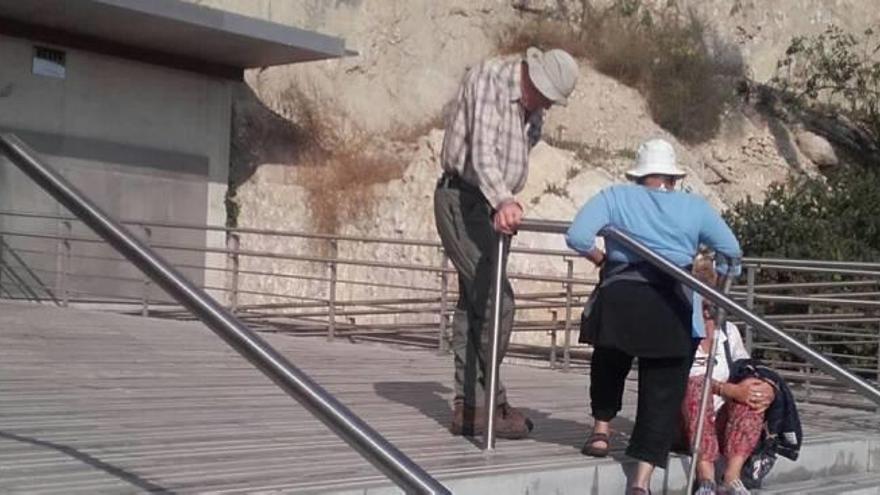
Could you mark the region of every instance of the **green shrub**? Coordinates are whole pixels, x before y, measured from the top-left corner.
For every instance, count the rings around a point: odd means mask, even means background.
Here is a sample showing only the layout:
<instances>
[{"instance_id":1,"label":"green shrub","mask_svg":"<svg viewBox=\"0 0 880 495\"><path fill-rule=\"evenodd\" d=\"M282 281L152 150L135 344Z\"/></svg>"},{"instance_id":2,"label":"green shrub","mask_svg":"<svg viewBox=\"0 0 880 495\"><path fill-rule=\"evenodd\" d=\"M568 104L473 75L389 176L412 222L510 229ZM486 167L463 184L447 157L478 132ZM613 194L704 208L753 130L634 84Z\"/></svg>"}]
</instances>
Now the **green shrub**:
<instances>
[{"instance_id":1,"label":"green shrub","mask_svg":"<svg viewBox=\"0 0 880 495\"><path fill-rule=\"evenodd\" d=\"M794 178L787 183L772 185L762 202L754 202L749 198L736 204L725 216L741 243L746 256L859 261L877 261L880 257L880 196L880 172L856 168L843 170L827 178Z\"/></svg>"},{"instance_id":2,"label":"green shrub","mask_svg":"<svg viewBox=\"0 0 880 495\"><path fill-rule=\"evenodd\" d=\"M772 186L762 202L754 202L748 199L736 205L724 215L741 243L746 256L777 258L875 262L880 260L880 196L880 173L870 169L856 168L842 171L829 177L800 179ZM803 288L784 291L787 296L802 297L802 302L788 302L766 301L759 303L759 312L765 314L790 314L851 312L853 308L812 302L805 296L816 295L816 289ZM813 346L821 352L839 354L836 358L841 364L856 367L865 365L862 356L877 356L877 345L854 342L847 336L825 335L820 338L824 343ZM825 282L838 282L860 278L837 273L805 272L766 269L759 272L758 283ZM858 292L864 289L852 286L823 289L824 294ZM756 351L755 356L762 359L775 359L787 354L774 351Z\"/></svg>"},{"instance_id":3,"label":"green shrub","mask_svg":"<svg viewBox=\"0 0 880 495\"><path fill-rule=\"evenodd\" d=\"M795 178L786 183L772 186L762 202L742 201L725 214L747 256L798 259L817 259L841 261L879 261L880 257L880 172L876 166L880 133L879 104L880 65L874 61L878 48L871 29L856 37L831 25L827 30L814 37L795 37L781 61L772 84L781 98L787 116L826 136L853 164L830 172L827 178ZM839 363L856 368L865 368L864 356L877 356L878 346L853 340L850 336L827 334L820 337L821 343L812 345L821 352L834 354ZM806 296L815 294L818 289L800 288L787 291L786 295L803 298L798 302L763 301L759 311L769 314L794 313L835 313L852 311L853 308L810 301ZM758 283L817 282L854 280L860 277L836 273L760 270ZM860 292L858 287L828 287L820 292L827 294ZM782 354L776 351L758 351L756 356L769 360ZM838 329L834 324L828 330Z\"/></svg>"},{"instance_id":4,"label":"green shrub","mask_svg":"<svg viewBox=\"0 0 880 495\"><path fill-rule=\"evenodd\" d=\"M773 81L776 86L789 96L793 102L813 109L832 113L843 112L852 120L864 126L876 137L880 136L880 63L877 59L877 53L880 48L873 29L868 29L858 35L845 32L835 25L831 25L822 33L811 37L801 36L793 38L784 56L777 64L777 74Z\"/></svg>"},{"instance_id":5,"label":"green shrub","mask_svg":"<svg viewBox=\"0 0 880 495\"><path fill-rule=\"evenodd\" d=\"M880 258L880 173L876 166L852 166L828 173L828 178L800 178L771 188L763 202L742 201L728 212L728 219L743 244L744 250L748 256L875 261ZM773 83L790 110L809 110L796 116L811 117L808 123L814 126L828 121L835 124L824 127L840 129L850 126L852 132L827 135L833 139L863 137L877 145L880 141L880 62L876 62L879 46L871 28L856 36L831 25L822 33L809 37L795 36L780 62ZM870 155L871 142L851 140L851 151L863 146L864 155ZM867 165L877 165L869 159Z\"/></svg>"},{"instance_id":6,"label":"green shrub","mask_svg":"<svg viewBox=\"0 0 880 495\"><path fill-rule=\"evenodd\" d=\"M880 50L875 27L856 34L848 33L831 24L824 32L813 36L800 36L793 38L784 56L777 64L777 73L771 84L781 96L788 109L815 131L829 139L848 161L875 168L880 165L880 63L878 55Z\"/></svg>"}]
</instances>

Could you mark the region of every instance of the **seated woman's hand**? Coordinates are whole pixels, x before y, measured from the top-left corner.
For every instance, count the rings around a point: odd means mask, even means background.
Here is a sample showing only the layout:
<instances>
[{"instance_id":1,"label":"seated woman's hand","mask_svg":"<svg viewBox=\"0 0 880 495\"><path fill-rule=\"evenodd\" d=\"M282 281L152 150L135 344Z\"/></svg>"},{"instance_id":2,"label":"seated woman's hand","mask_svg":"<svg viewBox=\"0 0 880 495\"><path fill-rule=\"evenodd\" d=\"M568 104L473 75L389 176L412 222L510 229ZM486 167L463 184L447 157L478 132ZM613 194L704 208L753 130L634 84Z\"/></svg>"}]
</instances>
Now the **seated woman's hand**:
<instances>
[{"instance_id":1,"label":"seated woman's hand","mask_svg":"<svg viewBox=\"0 0 880 495\"><path fill-rule=\"evenodd\" d=\"M765 411L773 401L775 394L773 387L768 383L756 378L748 378L737 384L730 385L729 397L735 401L747 405L752 409L761 412Z\"/></svg>"},{"instance_id":2,"label":"seated woman's hand","mask_svg":"<svg viewBox=\"0 0 880 495\"><path fill-rule=\"evenodd\" d=\"M749 405L755 410L759 412L764 412L772 403L775 398L775 388L769 383L765 381L757 379L747 379L754 382L754 386L753 389L757 392L753 404Z\"/></svg>"}]
</instances>

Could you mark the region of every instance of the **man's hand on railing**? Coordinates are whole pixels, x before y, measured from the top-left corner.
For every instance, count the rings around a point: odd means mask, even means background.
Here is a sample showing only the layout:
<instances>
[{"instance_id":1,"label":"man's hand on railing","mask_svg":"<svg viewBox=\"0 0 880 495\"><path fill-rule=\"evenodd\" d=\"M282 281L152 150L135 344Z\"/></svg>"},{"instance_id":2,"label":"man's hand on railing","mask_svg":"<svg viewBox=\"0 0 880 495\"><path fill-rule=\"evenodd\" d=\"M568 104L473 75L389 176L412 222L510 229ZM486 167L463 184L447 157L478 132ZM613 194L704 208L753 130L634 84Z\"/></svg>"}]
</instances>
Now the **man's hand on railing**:
<instances>
[{"instance_id":1,"label":"man's hand on railing","mask_svg":"<svg viewBox=\"0 0 880 495\"><path fill-rule=\"evenodd\" d=\"M517 200L511 200L502 204L493 216L493 225L495 230L504 234L511 235L515 234L521 223L523 218L523 207Z\"/></svg>"}]
</instances>

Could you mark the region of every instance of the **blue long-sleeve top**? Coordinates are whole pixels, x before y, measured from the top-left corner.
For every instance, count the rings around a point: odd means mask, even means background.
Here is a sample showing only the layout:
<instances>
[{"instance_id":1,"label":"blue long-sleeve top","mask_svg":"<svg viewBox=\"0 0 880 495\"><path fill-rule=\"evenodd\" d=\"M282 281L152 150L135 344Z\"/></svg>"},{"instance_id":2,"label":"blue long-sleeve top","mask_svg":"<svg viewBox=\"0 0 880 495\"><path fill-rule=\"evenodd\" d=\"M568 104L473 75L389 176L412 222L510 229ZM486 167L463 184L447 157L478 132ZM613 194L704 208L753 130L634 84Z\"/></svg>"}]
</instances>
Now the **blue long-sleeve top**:
<instances>
[{"instance_id":1,"label":"blue long-sleeve top","mask_svg":"<svg viewBox=\"0 0 880 495\"><path fill-rule=\"evenodd\" d=\"M742 256L740 245L730 229L718 213L701 196L677 191L668 191L636 185L626 184L611 186L602 190L587 202L577 214L566 234L566 241L569 247L582 255L594 250L597 233L607 225L613 225L626 231L649 248L681 267L691 265L699 245L703 244L736 261L733 274L740 274L738 261ZM630 263L639 261L639 257L609 238L605 244L607 260ZM702 314L698 303L693 319L694 337L703 335ZM722 274L726 271L726 263L717 263L717 268Z\"/></svg>"},{"instance_id":2,"label":"blue long-sleeve top","mask_svg":"<svg viewBox=\"0 0 880 495\"><path fill-rule=\"evenodd\" d=\"M566 241L569 247L582 255L594 249L597 233L607 225L613 225L626 231L649 248L681 267L691 265L699 245L703 244L732 259L741 259L742 252L738 242L730 229L718 213L701 196L677 191L668 191L636 185L613 185L602 190L587 202L577 214L566 234ZM608 238L605 249L608 260L622 262L634 262L640 260L637 256Z\"/></svg>"}]
</instances>

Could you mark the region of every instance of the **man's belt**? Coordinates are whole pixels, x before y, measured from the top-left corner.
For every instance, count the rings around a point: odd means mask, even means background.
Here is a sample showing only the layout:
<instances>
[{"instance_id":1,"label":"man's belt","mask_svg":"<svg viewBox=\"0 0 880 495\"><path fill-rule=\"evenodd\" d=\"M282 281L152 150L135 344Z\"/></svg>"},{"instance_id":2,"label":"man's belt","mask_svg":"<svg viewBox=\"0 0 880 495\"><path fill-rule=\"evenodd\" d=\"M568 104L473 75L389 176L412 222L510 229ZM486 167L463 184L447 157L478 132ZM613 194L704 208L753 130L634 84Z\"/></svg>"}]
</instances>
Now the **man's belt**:
<instances>
[{"instance_id":1,"label":"man's belt","mask_svg":"<svg viewBox=\"0 0 880 495\"><path fill-rule=\"evenodd\" d=\"M467 182L457 174L449 172L444 172L439 179L437 183L437 188L450 188L474 192L480 192L479 188Z\"/></svg>"}]
</instances>

